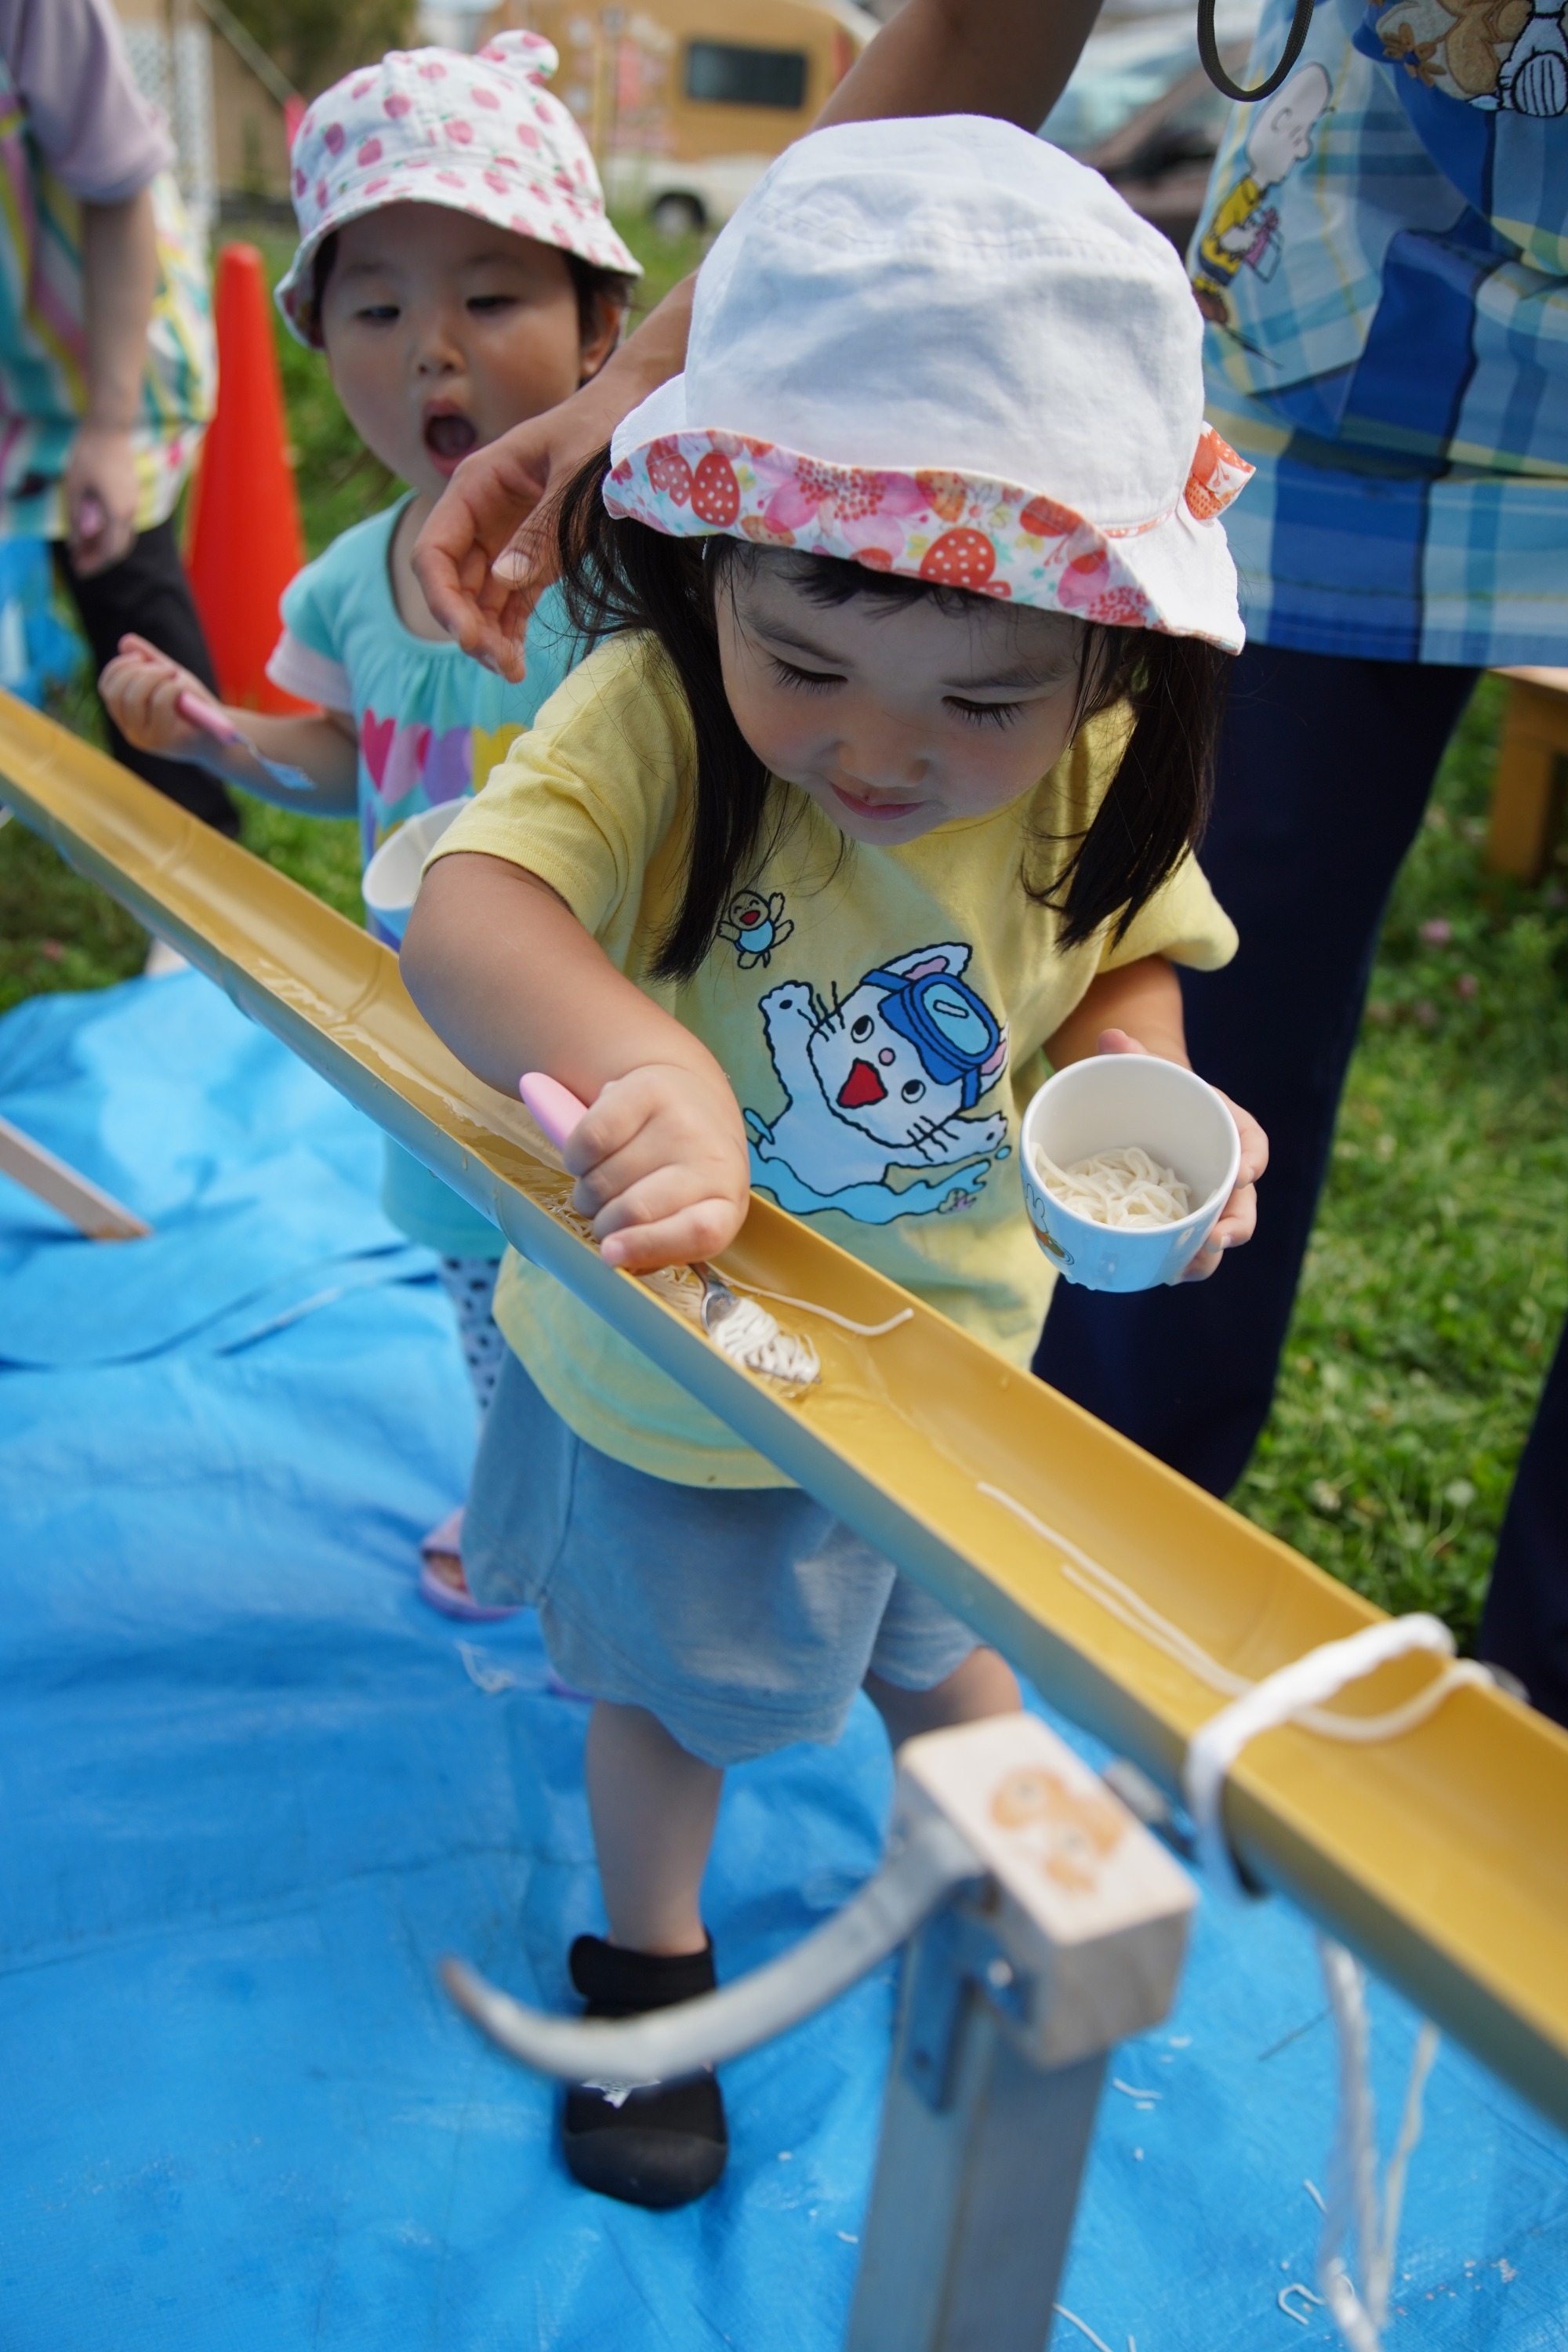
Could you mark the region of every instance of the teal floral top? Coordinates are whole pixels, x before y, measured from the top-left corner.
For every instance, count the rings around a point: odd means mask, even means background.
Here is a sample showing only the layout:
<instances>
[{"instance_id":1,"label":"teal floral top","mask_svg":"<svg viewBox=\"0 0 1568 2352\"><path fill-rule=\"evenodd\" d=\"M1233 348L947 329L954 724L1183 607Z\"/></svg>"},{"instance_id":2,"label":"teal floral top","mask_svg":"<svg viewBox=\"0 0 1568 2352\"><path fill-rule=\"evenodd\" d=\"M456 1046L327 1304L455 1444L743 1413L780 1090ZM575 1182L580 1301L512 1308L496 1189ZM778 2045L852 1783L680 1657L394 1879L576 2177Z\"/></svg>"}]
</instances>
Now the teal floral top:
<instances>
[{"instance_id":1,"label":"teal floral top","mask_svg":"<svg viewBox=\"0 0 1568 2352\"><path fill-rule=\"evenodd\" d=\"M283 635L268 666L274 682L299 698L353 714L358 736L358 814L364 863L399 825L424 809L474 793L572 668L581 649L570 635L558 590L549 592L531 620L525 642L526 678L512 686L464 655L454 641L419 638L406 627L395 607L390 568L392 539L408 498L342 535L290 583L282 601ZM383 1206L400 1229L447 1255L500 1256L502 1245L498 1231L399 1148L389 1143ZM373 934L387 939L370 917Z\"/></svg>"}]
</instances>

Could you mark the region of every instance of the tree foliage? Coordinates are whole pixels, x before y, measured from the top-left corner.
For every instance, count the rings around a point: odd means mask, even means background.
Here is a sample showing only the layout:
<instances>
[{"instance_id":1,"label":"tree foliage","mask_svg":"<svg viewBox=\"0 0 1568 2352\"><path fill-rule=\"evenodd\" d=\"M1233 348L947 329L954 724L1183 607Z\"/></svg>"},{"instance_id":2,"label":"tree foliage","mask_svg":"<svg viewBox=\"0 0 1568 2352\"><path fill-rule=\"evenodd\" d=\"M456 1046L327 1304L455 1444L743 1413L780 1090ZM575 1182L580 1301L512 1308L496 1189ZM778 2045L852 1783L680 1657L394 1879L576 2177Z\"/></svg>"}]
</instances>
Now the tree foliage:
<instances>
[{"instance_id":1,"label":"tree foliage","mask_svg":"<svg viewBox=\"0 0 1568 2352\"><path fill-rule=\"evenodd\" d=\"M311 96L355 65L374 60L390 48L411 45L416 38L416 0L227 0L234 14L300 90Z\"/></svg>"}]
</instances>

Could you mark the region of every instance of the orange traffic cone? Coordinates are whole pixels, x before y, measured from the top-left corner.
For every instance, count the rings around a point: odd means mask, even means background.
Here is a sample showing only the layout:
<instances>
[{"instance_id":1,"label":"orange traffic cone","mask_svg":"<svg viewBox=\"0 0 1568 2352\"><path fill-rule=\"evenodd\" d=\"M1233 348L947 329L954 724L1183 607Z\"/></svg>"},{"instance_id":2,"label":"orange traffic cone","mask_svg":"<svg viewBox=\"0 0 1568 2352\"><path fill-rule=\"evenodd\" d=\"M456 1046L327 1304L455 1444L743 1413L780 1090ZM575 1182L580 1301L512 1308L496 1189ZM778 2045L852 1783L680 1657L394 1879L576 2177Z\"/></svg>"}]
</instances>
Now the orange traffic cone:
<instances>
[{"instance_id":1,"label":"orange traffic cone","mask_svg":"<svg viewBox=\"0 0 1568 2352\"><path fill-rule=\"evenodd\" d=\"M251 245L231 244L220 249L216 273L216 314L220 393L194 485L187 569L224 700L243 708L287 713L305 708L268 681L264 669L280 635L279 603L283 591L305 562L305 548L287 444L281 388L261 253Z\"/></svg>"}]
</instances>

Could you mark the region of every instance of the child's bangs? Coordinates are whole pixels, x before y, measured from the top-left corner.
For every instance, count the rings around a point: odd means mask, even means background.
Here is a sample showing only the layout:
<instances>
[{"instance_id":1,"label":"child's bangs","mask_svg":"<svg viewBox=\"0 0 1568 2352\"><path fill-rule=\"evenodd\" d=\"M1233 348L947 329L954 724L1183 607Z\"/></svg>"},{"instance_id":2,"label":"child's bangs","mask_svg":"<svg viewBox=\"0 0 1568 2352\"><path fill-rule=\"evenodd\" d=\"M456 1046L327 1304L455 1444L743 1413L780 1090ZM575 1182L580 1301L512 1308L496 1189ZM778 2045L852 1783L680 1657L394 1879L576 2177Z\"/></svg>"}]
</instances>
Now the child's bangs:
<instances>
[{"instance_id":1,"label":"child's bangs","mask_svg":"<svg viewBox=\"0 0 1568 2352\"><path fill-rule=\"evenodd\" d=\"M978 592L858 562L852 559L797 549L769 548L734 538L717 538L706 542L716 579L727 572L742 571L750 576L769 570L823 609L837 609L860 598L890 609L927 601L951 617L998 611L998 600Z\"/></svg>"}]
</instances>

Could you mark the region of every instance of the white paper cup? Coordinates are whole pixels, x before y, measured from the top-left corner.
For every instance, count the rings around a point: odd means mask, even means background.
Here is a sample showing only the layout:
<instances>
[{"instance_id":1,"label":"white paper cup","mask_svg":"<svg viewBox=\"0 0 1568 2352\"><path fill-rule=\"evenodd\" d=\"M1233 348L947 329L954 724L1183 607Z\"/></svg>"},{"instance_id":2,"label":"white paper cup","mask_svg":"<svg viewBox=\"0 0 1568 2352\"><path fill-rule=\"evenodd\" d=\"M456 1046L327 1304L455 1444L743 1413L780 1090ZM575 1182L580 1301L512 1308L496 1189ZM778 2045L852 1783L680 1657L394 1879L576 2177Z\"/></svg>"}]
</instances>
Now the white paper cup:
<instances>
[{"instance_id":1,"label":"white paper cup","mask_svg":"<svg viewBox=\"0 0 1568 2352\"><path fill-rule=\"evenodd\" d=\"M362 893L366 908L401 943L417 894L423 866L434 847L468 802L460 797L419 813L405 821L380 846L366 867L362 881Z\"/></svg>"},{"instance_id":2,"label":"white paper cup","mask_svg":"<svg viewBox=\"0 0 1568 2352\"><path fill-rule=\"evenodd\" d=\"M1094 1290L1131 1293L1176 1281L1206 1240L1237 1178L1241 1141L1233 1117L1216 1092L1193 1073L1169 1061L1142 1055L1103 1055L1069 1065L1055 1074L1031 1100L1023 1121L1020 1159L1026 1209L1040 1249L1068 1279ZM1062 1170L1098 1152L1140 1146L1188 1186L1196 1205L1184 1220L1158 1226L1107 1226L1072 1211L1048 1192L1037 1172L1036 1154L1042 1151Z\"/></svg>"}]
</instances>

